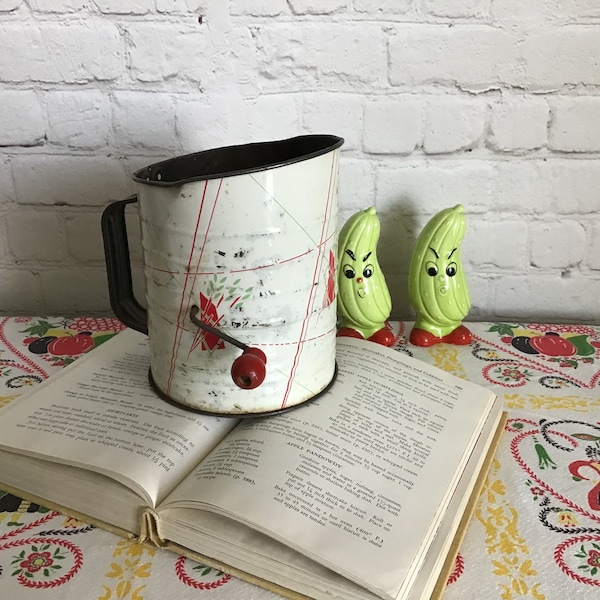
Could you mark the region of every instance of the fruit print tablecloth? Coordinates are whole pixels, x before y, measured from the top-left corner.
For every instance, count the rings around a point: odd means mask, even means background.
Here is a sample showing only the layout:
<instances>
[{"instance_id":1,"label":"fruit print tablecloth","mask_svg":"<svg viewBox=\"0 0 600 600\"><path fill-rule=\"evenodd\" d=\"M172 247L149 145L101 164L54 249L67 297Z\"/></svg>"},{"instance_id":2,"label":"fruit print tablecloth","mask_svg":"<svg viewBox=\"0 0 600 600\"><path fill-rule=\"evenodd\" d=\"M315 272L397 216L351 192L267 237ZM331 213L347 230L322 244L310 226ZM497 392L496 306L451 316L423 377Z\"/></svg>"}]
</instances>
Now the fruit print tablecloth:
<instances>
[{"instance_id":1,"label":"fruit print tablecloth","mask_svg":"<svg viewBox=\"0 0 600 600\"><path fill-rule=\"evenodd\" d=\"M469 323L474 338L469 346L459 347L442 344L428 348L413 347L407 340L411 323L392 322L396 350L426 361L455 374L491 388L502 397L510 419L443 597L449 600L599 598L600 589L600 327L527 323ZM52 598L156 600L169 597L218 599L276 599L275 595L202 565L150 546L129 541L0 491L0 597L14 599ZM115 318L0 317L0 406L18 399L19 395L124 328Z\"/></svg>"}]
</instances>

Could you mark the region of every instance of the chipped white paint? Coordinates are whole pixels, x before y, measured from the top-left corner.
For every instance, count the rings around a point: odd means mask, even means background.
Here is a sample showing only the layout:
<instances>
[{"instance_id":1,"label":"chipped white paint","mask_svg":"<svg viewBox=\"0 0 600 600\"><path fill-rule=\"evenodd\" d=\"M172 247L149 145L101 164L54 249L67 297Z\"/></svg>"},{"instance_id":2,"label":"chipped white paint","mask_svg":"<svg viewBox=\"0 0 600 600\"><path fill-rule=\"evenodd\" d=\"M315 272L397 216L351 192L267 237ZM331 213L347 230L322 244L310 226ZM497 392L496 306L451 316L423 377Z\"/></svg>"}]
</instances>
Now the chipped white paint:
<instances>
[{"instance_id":1,"label":"chipped white paint","mask_svg":"<svg viewBox=\"0 0 600 600\"><path fill-rule=\"evenodd\" d=\"M233 176L189 182L168 188L140 183L138 192L141 223L152 374L156 386L171 399L192 408L213 413L241 414L269 412L291 407L314 397L332 381L335 367L335 336L336 316L334 267L337 221L337 183L339 148L304 161ZM189 317L192 306L200 308L199 318L249 346L259 347L267 355L267 376L257 389L241 389L232 382L230 367L242 350L196 327Z\"/></svg>"}]
</instances>

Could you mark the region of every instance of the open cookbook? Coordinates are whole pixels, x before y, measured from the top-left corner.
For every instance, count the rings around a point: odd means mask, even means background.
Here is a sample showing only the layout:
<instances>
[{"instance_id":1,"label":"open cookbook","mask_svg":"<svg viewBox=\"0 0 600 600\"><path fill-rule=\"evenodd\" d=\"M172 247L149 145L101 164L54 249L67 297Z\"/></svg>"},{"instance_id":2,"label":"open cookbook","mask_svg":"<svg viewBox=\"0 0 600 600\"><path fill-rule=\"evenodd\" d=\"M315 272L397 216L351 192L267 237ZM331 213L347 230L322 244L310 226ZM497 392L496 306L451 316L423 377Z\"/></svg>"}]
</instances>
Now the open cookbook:
<instances>
[{"instance_id":1,"label":"open cookbook","mask_svg":"<svg viewBox=\"0 0 600 600\"><path fill-rule=\"evenodd\" d=\"M282 414L241 420L201 415L169 404L158 398L148 383L149 353L147 337L128 328L0 410L0 488L123 535L152 542L293 598L338 599L425 599L441 593L503 426L502 403L493 393L391 349L363 340L339 338L337 345L338 376L329 393Z\"/></svg>"}]
</instances>

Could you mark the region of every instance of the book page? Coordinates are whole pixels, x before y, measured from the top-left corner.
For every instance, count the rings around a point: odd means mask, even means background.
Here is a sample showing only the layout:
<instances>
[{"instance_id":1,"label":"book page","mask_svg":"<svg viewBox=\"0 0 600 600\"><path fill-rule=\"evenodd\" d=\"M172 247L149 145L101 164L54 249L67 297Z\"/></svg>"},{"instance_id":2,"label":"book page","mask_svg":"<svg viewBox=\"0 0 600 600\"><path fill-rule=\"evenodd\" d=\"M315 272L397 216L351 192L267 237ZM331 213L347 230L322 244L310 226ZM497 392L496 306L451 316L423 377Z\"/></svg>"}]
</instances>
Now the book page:
<instances>
[{"instance_id":1,"label":"book page","mask_svg":"<svg viewBox=\"0 0 600 600\"><path fill-rule=\"evenodd\" d=\"M147 337L133 330L125 330L47 380L30 393L21 397L0 412L0 449L85 468L110 476L133 489L153 507L166 495L237 422L237 420L205 416L178 408L158 398L148 384L149 352Z\"/></svg>"},{"instance_id":2,"label":"book page","mask_svg":"<svg viewBox=\"0 0 600 600\"><path fill-rule=\"evenodd\" d=\"M392 350L364 341L346 339L338 341L339 376L330 393L293 411L270 418L241 423L165 501L161 509L166 533L168 520L177 518L175 507L211 506L223 515L231 515L289 545L354 581L368 582L372 590L395 597L418 556L423 558L426 541L432 537L441 519L495 399L492 393ZM200 512L193 526L202 522Z\"/></svg>"}]
</instances>

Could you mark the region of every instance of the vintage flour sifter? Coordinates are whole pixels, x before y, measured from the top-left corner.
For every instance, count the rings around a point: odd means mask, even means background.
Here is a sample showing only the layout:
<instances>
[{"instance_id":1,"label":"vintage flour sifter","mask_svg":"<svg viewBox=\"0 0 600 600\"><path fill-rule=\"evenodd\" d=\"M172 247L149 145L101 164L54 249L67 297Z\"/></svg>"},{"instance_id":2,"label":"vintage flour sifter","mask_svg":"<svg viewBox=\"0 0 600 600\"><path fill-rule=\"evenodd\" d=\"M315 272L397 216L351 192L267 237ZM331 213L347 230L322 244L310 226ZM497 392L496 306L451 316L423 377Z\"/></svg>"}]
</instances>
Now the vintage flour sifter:
<instances>
[{"instance_id":1,"label":"vintage flour sifter","mask_svg":"<svg viewBox=\"0 0 600 600\"><path fill-rule=\"evenodd\" d=\"M162 397L184 407L213 414L244 416L270 413L294 407L323 393L335 379L337 187L339 150L344 140L333 135L308 135L285 140L218 148L163 161L137 171L133 178L138 184L138 195L109 205L103 213L102 224L112 310L128 326L148 334L151 356L149 380ZM141 224L147 310L133 296L124 214L127 205L137 201Z\"/></svg>"}]
</instances>

